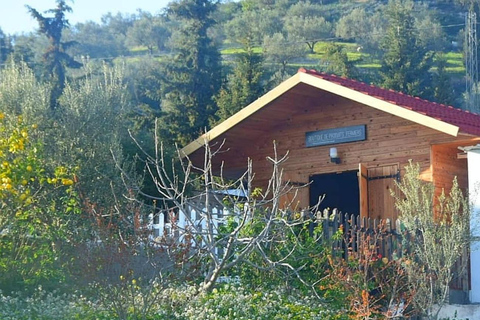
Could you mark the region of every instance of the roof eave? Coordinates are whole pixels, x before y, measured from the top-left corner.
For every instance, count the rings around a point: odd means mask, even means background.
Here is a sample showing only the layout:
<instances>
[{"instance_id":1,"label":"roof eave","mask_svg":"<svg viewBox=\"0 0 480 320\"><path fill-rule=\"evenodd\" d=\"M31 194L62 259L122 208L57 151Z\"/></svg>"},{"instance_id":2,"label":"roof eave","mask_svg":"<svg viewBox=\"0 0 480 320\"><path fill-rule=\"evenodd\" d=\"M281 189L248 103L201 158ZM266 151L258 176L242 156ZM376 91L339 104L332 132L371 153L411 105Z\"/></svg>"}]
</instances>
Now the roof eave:
<instances>
[{"instance_id":1,"label":"roof eave","mask_svg":"<svg viewBox=\"0 0 480 320\"><path fill-rule=\"evenodd\" d=\"M209 142L220 136L220 135L229 130L258 111L271 102L295 86L300 83L301 74L299 73L291 77L279 85L244 108L196 139L184 147L181 151L182 156L185 157L191 154Z\"/></svg>"},{"instance_id":2,"label":"roof eave","mask_svg":"<svg viewBox=\"0 0 480 320\"><path fill-rule=\"evenodd\" d=\"M312 86L335 94L371 107L408 120L447 134L456 137L459 131L459 127L431 117L403 107L366 94L343 86L306 73L301 73L301 82Z\"/></svg>"}]
</instances>

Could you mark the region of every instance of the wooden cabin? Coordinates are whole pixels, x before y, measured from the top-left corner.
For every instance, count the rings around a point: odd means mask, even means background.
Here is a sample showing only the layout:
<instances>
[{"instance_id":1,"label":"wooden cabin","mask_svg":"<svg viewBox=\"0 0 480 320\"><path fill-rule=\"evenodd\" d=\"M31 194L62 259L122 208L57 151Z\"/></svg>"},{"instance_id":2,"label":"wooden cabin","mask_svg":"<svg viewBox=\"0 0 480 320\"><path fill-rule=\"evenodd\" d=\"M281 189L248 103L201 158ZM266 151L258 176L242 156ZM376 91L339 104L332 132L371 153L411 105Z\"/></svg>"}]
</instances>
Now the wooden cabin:
<instances>
[{"instance_id":1,"label":"wooden cabin","mask_svg":"<svg viewBox=\"0 0 480 320\"><path fill-rule=\"evenodd\" d=\"M235 178L246 169L247 157L252 159L256 186L265 187L271 175L271 166L265 158L273 155L273 140L277 145L278 154L289 152L289 158L283 165L285 183L311 185L301 190L298 200L299 207L306 207L316 203L319 195L326 194L322 207L337 208L343 212L358 214L363 217L396 219L397 215L391 193L395 188L394 181L402 178L404 170L410 159L421 166L422 178L433 182L438 194L444 188L448 190L453 178L457 176L461 188L468 188L467 161L458 148L476 145L480 140L480 116L465 111L352 80L311 70L300 69L298 73L183 148L183 153L199 166L203 162L204 142L216 143L224 141L225 152L217 155L213 161L218 168L222 162L225 177Z\"/></svg>"}]
</instances>

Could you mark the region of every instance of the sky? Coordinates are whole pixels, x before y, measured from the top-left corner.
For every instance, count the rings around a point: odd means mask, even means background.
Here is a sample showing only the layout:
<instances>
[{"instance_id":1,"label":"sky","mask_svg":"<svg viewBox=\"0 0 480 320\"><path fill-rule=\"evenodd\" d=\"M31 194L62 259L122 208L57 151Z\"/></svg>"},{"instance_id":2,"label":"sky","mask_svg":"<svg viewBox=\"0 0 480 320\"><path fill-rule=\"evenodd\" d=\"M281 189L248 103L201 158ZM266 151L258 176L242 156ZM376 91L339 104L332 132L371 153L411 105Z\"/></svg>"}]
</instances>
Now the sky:
<instances>
[{"instance_id":1,"label":"sky","mask_svg":"<svg viewBox=\"0 0 480 320\"><path fill-rule=\"evenodd\" d=\"M74 10L66 15L71 25L90 20L100 22L100 18L105 14L109 12L116 14L117 12L126 13L135 13L139 9L153 13L157 13L168 4L171 0L75 0L72 4L72 0L67 0L67 4ZM25 5L28 5L42 13L46 10L56 8L56 0L0 0L0 27L5 34L9 34L29 32L35 31L38 26L37 22L30 16Z\"/></svg>"}]
</instances>

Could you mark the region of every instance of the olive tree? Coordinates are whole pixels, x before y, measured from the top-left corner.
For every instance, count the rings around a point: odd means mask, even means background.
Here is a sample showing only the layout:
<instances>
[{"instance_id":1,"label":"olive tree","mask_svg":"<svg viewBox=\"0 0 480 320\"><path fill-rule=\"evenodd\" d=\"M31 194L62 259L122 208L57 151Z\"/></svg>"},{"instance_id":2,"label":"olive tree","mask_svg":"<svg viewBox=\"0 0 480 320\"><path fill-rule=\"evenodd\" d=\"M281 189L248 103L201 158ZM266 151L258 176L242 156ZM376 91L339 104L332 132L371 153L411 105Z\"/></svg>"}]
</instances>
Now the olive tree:
<instances>
[{"instance_id":1,"label":"olive tree","mask_svg":"<svg viewBox=\"0 0 480 320\"><path fill-rule=\"evenodd\" d=\"M272 81L272 85L278 84L283 81L289 76L287 68L289 63L293 62L296 59L303 58L306 53L305 47L300 45L303 41L298 41L287 37L280 33L276 33L271 36L267 36L264 38L263 45L265 61L271 63L272 72L273 74Z\"/></svg>"},{"instance_id":2,"label":"olive tree","mask_svg":"<svg viewBox=\"0 0 480 320\"><path fill-rule=\"evenodd\" d=\"M293 39L302 39L307 45L311 53L314 53L314 48L316 43L327 39L332 36L332 24L321 14L325 15L322 11L322 6L308 3L310 2L300 2L291 6L286 15L284 25L289 36Z\"/></svg>"},{"instance_id":3,"label":"olive tree","mask_svg":"<svg viewBox=\"0 0 480 320\"><path fill-rule=\"evenodd\" d=\"M463 194L455 178L448 196L444 191L436 198L433 184L424 181L419 178L420 172L420 166L411 164L406 167L406 172L402 182L397 184L404 196L394 195L396 199L396 206L400 213L399 217L406 232L414 237L410 244L413 248L412 258L406 266L410 284L415 288L416 295L413 304L417 309L425 313L431 319L436 319L440 310L448 296L450 283L454 277L452 268L467 247L470 239L469 232L469 213L470 207L467 199Z\"/></svg>"}]
</instances>

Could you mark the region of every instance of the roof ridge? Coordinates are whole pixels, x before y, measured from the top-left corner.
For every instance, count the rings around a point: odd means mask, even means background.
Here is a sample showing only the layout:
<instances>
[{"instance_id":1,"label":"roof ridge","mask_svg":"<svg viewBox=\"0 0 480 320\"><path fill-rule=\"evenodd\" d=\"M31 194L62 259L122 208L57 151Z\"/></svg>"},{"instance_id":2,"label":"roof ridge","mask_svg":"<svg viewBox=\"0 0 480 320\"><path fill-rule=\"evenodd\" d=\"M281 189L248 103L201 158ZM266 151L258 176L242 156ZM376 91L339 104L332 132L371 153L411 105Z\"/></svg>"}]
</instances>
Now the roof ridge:
<instances>
[{"instance_id":1,"label":"roof ridge","mask_svg":"<svg viewBox=\"0 0 480 320\"><path fill-rule=\"evenodd\" d=\"M373 84L332 74L317 71L313 69L299 68L298 72L309 74L323 80L331 82L341 86L364 94L390 103L406 109L412 110L418 113L425 114L433 118L450 123L454 123L465 129L465 126L473 126L477 135L480 131L480 114L452 106L432 101L416 96L411 95L391 89L383 88Z\"/></svg>"}]
</instances>

